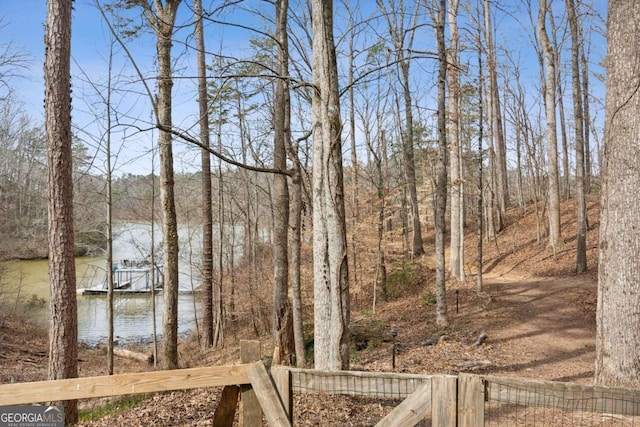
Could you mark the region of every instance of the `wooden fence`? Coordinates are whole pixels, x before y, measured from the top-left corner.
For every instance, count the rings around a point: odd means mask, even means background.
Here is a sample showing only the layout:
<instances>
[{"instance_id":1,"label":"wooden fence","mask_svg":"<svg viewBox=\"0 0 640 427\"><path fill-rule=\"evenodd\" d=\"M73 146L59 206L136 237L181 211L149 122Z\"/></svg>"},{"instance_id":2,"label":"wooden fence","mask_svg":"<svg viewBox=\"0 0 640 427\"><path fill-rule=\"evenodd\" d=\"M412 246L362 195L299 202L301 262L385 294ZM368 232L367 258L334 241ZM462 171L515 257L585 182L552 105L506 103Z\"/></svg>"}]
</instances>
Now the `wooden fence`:
<instances>
[{"instance_id":1,"label":"wooden fence","mask_svg":"<svg viewBox=\"0 0 640 427\"><path fill-rule=\"evenodd\" d=\"M25 383L0 384L0 406L124 395L206 387L224 387L221 398L213 414L213 421L215 426L231 426L240 398L240 412L241 425L250 427L262 425L262 413L270 426L292 426L294 418L293 394L310 392L404 400L375 425L386 427L413 426L428 418L434 426L555 425L603 425L602 420L606 417L614 420L616 425L640 425L640 407L640 390L602 387L567 383L465 374L452 375L420 375L389 373L348 371L320 371L277 366L272 368L270 376L262 361L229 366L210 367ZM537 408L549 408L562 413L536 412ZM579 423L568 423L578 413ZM522 421L516 417L523 415L529 418ZM247 353L241 352L243 360L248 358Z\"/></svg>"},{"instance_id":2,"label":"wooden fence","mask_svg":"<svg viewBox=\"0 0 640 427\"><path fill-rule=\"evenodd\" d=\"M244 426L257 427L262 425L262 414L259 410L256 417L256 409L262 408L266 419L270 426L290 426L289 421L268 373L262 361L250 364L173 370L46 381L5 384L0 385L0 405L13 405L126 395L208 387L224 387L221 400L213 415L214 426L231 426L235 415L238 396L242 392L240 417ZM254 392L259 406L246 402ZM237 390L242 386L242 391Z\"/></svg>"},{"instance_id":3,"label":"wooden fence","mask_svg":"<svg viewBox=\"0 0 640 427\"><path fill-rule=\"evenodd\" d=\"M466 374L456 376L444 375L422 375L345 371L331 372L272 366L271 373L291 423L294 419L293 393L314 392L378 398L405 399L382 419L376 426L413 426L425 419L430 419L433 426L452 426L473 427L499 425L577 425L581 426L602 425L605 418L613 420L616 425L640 425L640 419L632 419L640 414L640 390L613 388L568 383Z\"/></svg>"},{"instance_id":4,"label":"wooden fence","mask_svg":"<svg viewBox=\"0 0 640 427\"><path fill-rule=\"evenodd\" d=\"M582 426L599 425L640 425L640 404L640 390L548 381L472 375L459 375L459 386L476 391L477 399L466 401L467 415L462 425L474 426L491 426L500 424L504 425L506 421L498 421L507 418L513 426L518 410L522 419L528 417L534 425L576 425ZM540 423L533 423L538 418ZM465 401L461 401L464 409Z\"/></svg>"},{"instance_id":5,"label":"wooden fence","mask_svg":"<svg viewBox=\"0 0 640 427\"><path fill-rule=\"evenodd\" d=\"M293 392L313 392L377 398L405 399L376 425L382 427L413 426L429 415L433 425L449 426L456 425L457 377L449 375L423 375L351 371L319 371L278 366L271 368L271 373L285 409L292 424L294 419Z\"/></svg>"},{"instance_id":6,"label":"wooden fence","mask_svg":"<svg viewBox=\"0 0 640 427\"><path fill-rule=\"evenodd\" d=\"M221 398L213 414L213 425L221 427L232 426L238 405L241 425L248 427L262 427L263 414L270 426L291 426L277 391L267 370L261 361L250 363L245 362L260 359L260 343L256 341L242 341L241 346L241 359L244 363L237 365L196 368L136 373L46 381L5 384L0 384L0 406L39 403L148 393L211 387L224 387Z\"/></svg>"}]
</instances>

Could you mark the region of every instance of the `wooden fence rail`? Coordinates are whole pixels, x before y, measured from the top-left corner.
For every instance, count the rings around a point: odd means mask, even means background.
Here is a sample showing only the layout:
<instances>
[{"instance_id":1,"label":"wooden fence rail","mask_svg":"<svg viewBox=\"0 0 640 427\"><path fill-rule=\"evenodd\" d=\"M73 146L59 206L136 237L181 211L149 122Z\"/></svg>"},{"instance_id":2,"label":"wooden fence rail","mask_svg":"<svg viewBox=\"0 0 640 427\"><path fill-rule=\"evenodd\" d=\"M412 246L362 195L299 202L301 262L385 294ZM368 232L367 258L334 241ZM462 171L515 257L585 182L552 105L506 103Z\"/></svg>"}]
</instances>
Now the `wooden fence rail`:
<instances>
[{"instance_id":1,"label":"wooden fence rail","mask_svg":"<svg viewBox=\"0 0 640 427\"><path fill-rule=\"evenodd\" d=\"M293 419L293 392L312 392L404 400L376 425L381 427L412 426L429 416L433 426L484 426L487 404L517 405L524 408L542 407L562 411L573 411L631 417L640 416L640 390L613 388L558 382L463 374L455 375L419 375L372 372L338 371L331 372L275 366L271 368L271 377L261 361L236 365L124 374L118 375L23 383L0 384L0 406L102 397L208 387L235 387L234 393L224 393L218 409L223 408L214 415L219 425L232 425L239 385L256 394L256 404L250 403L251 411L261 406L269 426L291 426ZM247 426L260 426L262 417L243 417L242 410L240 416Z\"/></svg>"},{"instance_id":2,"label":"wooden fence rail","mask_svg":"<svg viewBox=\"0 0 640 427\"><path fill-rule=\"evenodd\" d=\"M412 426L430 414L433 425L455 425L456 407L457 377L449 375L428 375L351 371L325 371L277 366L271 368L271 373L290 421L293 423L293 392L316 392L375 398L406 399L377 424L381 427Z\"/></svg>"},{"instance_id":3,"label":"wooden fence rail","mask_svg":"<svg viewBox=\"0 0 640 427\"><path fill-rule=\"evenodd\" d=\"M380 398L406 399L377 424L377 426L412 426L428 416L433 426L445 426L479 427L485 425L486 403L517 405L523 408L552 408L556 410L586 412L611 416L640 416L640 390L606 387L569 383L466 374L462 373L457 376L443 375L419 375L372 372L341 371L333 372L283 367L272 367L271 373L288 416L293 422L293 392L314 392Z\"/></svg>"},{"instance_id":4,"label":"wooden fence rail","mask_svg":"<svg viewBox=\"0 0 640 427\"><path fill-rule=\"evenodd\" d=\"M213 415L214 426L232 426L239 396L240 395L240 415L241 425L248 427L258 427L262 425L262 411L270 426L285 427L291 426L274 385L263 363L259 362L234 365L147 372L35 382L0 384L0 406L62 401L82 399L211 387L224 387L221 400ZM252 341L244 341L240 343L243 362L260 357L259 343ZM255 390L258 394L256 402L250 399ZM242 387L241 394L238 393L238 386Z\"/></svg>"},{"instance_id":5,"label":"wooden fence rail","mask_svg":"<svg viewBox=\"0 0 640 427\"><path fill-rule=\"evenodd\" d=\"M242 365L210 367L136 373L35 382L4 384L0 385L0 405L11 405L115 396L207 387L216 387L251 383L247 374L248 363Z\"/></svg>"},{"instance_id":6,"label":"wooden fence rail","mask_svg":"<svg viewBox=\"0 0 640 427\"><path fill-rule=\"evenodd\" d=\"M568 410L587 410L591 412L629 416L640 416L640 390L621 388L616 388L570 383L488 376L476 377L485 383L486 395L486 401L527 406L547 407Z\"/></svg>"}]
</instances>

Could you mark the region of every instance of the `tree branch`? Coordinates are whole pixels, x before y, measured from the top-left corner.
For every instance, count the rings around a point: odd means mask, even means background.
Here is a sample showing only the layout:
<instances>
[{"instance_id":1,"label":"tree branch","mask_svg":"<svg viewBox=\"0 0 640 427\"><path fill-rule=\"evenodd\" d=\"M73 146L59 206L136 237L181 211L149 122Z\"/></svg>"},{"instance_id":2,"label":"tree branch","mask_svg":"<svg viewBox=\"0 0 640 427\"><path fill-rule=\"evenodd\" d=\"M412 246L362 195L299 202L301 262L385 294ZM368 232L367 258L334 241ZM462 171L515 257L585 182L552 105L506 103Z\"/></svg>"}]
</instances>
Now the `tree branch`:
<instances>
[{"instance_id":1,"label":"tree branch","mask_svg":"<svg viewBox=\"0 0 640 427\"><path fill-rule=\"evenodd\" d=\"M281 175L292 176L292 172L288 170L282 170L271 168L265 168L257 167L238 162L209 147L206 146L199 141L186 133L164 125L159 122L158 117L157 105L150 89L142 73L130 52L111 24L106 15L98 0L94 0L95 3L110 31L125 52L142 82L152 105L157 129L167 132L203 149L207 151L223 161L234 166L257 172L281 174ZM141 0L135 0L137 3Z\"/></svg>"}]
</instances>

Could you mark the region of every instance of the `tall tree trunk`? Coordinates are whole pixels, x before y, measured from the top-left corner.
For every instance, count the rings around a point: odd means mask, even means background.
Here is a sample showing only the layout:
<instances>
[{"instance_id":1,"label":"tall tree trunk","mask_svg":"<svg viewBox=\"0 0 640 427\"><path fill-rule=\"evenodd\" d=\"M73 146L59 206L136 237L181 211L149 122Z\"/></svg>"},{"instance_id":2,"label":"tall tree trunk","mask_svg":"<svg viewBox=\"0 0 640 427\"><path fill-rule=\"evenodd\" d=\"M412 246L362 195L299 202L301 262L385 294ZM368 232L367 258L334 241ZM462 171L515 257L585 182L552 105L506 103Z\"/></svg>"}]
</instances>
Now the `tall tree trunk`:
<instances>
[{"instance_id":1,"label":"tall tree trunk","mask_svg":"<svg viewBox=\"0 0 640 427\"><path fill-rule=\"evenodd\" d=\"M446 82L447 60L445 40L446 0L439 0L435 19L436 35L439 65L438 76L438 155L436 167L436 184L435 227L436 275L436 322L439 327L448 326L449 322L447 311L445 264L445 225L447 190L447 153L446 110Z\"/></svg>"},{"instance_id":2,"label":"tall tree trunk","mask_svg":"<svg viewBox=\"0 0 640 427\"><path fill-rule=\"evenodd\" d=\"M557 91L558 117L560 121L560 136L562 155L563 174L560 180L559 176L559 186L562 197L566 198L570 198L570 177L571 173L569 165L569 145L567 135L566 117L564 105L564 89L562 77L560 47L556 37L557 30L552 12L549 15L549 21L551 25L552 41L554 64L556 75Z\"/></svg>"},{"instance_id":3,"label":"tall tree trunk","mask_svg":"<svg viewBox=\"0 0 640 427\"><path fill-rule=\"evenodd\" d=\"M581 274L587 270L586 242L587 227L585 191L584 136L584 125L579 63L579 53L581 50L578 32L578 22L574 0L565 0L570 27L572 43L571 53L572 73L572 84L575 130L576 162L576 195L578 207L576 240L577 244L576 259L576 271Z\"/></svg>"},{"instance_id":4,"label":"tall tree trunk","mask_svg":"<svg viewBox=\"0 0 640 427\"><path fill-rule=\"evenodd\" d=\"M382 0L378 0L378 6L384 14L388 24L390 37L395 49L395 54L399 64L400 83L402 87L405 117L404 129L402 133L402 147L405 178L408 192L411 214L412 234L410 252L414 257L424 254L417 191L414 148L414 130L412 100L412 95L410 85L410 71L411 53L405 56L405 52L411 52L415 31L418 13L419 2L415 2L415 9L413 13L413 22L409 28L404 28L404 18L405 12L402 0L398 5L392 4L387 8ZM405 44L408 34L409 36Z\"/></svg>"},{"instance_id":5,"label":"tall tree trunk","mask_svg":"<svg viewBox=\"0 0 640 427\"><path fill-rule=\"evenodd\" d=\"M213 223L212 200L211 165L210 153L206 148L210 147L209 131L209 115L206 70L206 58L205 51L202 0L194 0L195 34L197 55L198 85L199 121L200 129L200 141L203 146L201 150L201 170L202 226L203 231L202 238L202 249L201 268L202 282L201 286L202 294L203 347L207 348L213 345L214 324L213 319Z\"/></svg>"},{"instance_id":6,"label":"tall tree trunk","mask_svg":"<svg viewBox=\"0 0 640 427\"><path fill-rule=\"evenodd\" d=\"M608 38L604 168L602 194L599 257L595 382L601 385L620 387L640 387L640 318L637 313L640 302L640 260L638 256L638 238L637 231L640 227L640 199L636 196L640 183L640 136L640 91L638 91L640 71L640 46L637 42L640 38L640 2L620 1L610 1L608 8Z\"/></svg>"},{"instance_id":7,"label":"tall tree trunk","mask_svg":"<svg viewBox=\"0 0 640 427\"><path fill-rule=\"evenodd\" d=\"M290 182L290 226L291 230L289 247L290 259L290 275L292 294L292 308L294 341L295 345L296 366L302 368L307 366L304 331L301 274L302 219L303 211L303 167L298 155L301 142L306 141L311 135L307 134L295 141L289 140L290 145L287 153L292 164L292 174Z\"/></svg>"},{"instance_id":8,"label":"tall tree trunk","mask_svg":"<svg viewBox=\"0 0 640 427\"><path fill-rule=\"evenodd\" d=\"M356 135L354 82L355 66L354 62L355 50L354 44L355 32L357 27L353 17L353 13L348 7L350 33L349 31L349 42L348 65L349 69L348 82L349 88L348 92L349 100L349 132L351 159L352 177L352 192L351 215L352 224L351 241L351 260L353 268L352 270L352 283L357 284L359 280L357 275L359 271L357 267L358 263L357 226L360 218L359 209L359 168L356 141Z\"/></svg>"},{"instance_id":9,"label":"tall tree trunk","mask_svg":"<svg viewBox=\"0 0 640 427\"><path fill-rule=\"evenodd\" d=\"M78 374L77 359L77 328L76 277L74 251L73 184L72 173L71 92L70 57L72 0L48 0L47 5L47 18L45 40L45 62L44 67L45 89L45 129L47 145L48 175L48 224L49 246L50 301L49 320L49 355L48 376L50 380L76 378ZM76 423L78 419L77 401L64 401L66 423Z\"/></svg>"},{"instance_id":10,"label":"tall tree trunk","mask_svg":"<svg viewBox=\"0 0 640 427\"><path fill-rule=\"evenodd\" d=\"M405 131L403 141L403 153L405 172L408 188L411 213L412 229L411 252L413 256L418 256L424 253L422 241L421 224L420 220L415 167L413 118L412 103L412 98L409 83L409 71L410 57L400 63L402 82L405 113Z\"/></svg>"},{"instance_id":11,"label":"tall tree trunk","mask_svg":"<svg viewBox=\"0 0 640 427\"><path fill-rule=\"evenodd\" d=\"M569 145L567 135L566 117L564 105L564 89L560 80L560 75L557 76L558 86L558 116L560 120L560 130L561 138L560 136L562 155L562 165L563 175L559 184L562 197L569 199L571 194L570 184L571 180L570 179L571 172L569 164Z\"/></svg>"},{"instance_id":12,"label":"tall tree trunk","mask_svg":"<svg viewBox=\"0 0 640 427\"><path fill-rule=\"evenodd\" d=\"M484 108L483 97L484 83L481 40L480 29L478 29L477 43L478 75L478 104L479 108L478 133L478 189L477 212L477 269L476 292L479 293L483 291L483 206L484 202L483 197L483 149L484 127Z\"/></svg>"},{"instance_id":13,"label":"tall tree trunk","mask_svg":"<svg viewBox=\"0 0 640 427\"><path fill-rule=\"evenodd\" d=\"M343 177L340 108L336 57L333 36L333 1L312 0L313 56L312 78L314 87L312 103L313 133L313 234L314 270L314 342L315 368L329 370L347 369L349 364L348 344L349 340L349 291Z\"/></svg>"},{"instance_id":14,"label":"tall tree trunk","mask_svg":"<svg viewBox=\"0 0 640 427\"><path fill-rule=\"evenodd\" d=\"M172 35L174 30L176 14L182 0L166 0L165 2L144 0L130 0L143 8L149 25L155 32L157 40L156 45L158 68L158 93L156 106L157 124L160 131L158 143L160 158L160 199L163 216L162 224L164 257L163 292L164 302L162 352L163 368L168 369L174 369L178 367L178 353L177 349L178 333L178 238L175 203L173 157L171 127L172 129L172 90L173 84L171 62Z\"/></svg>"},{"instance_id":15,"label":"tall tree trunk","mask_svg":"<svg viewBox=\"0 0 640 427\"><path fill-rule=\"evenodd\" d=\"M158 364L158 339L156 319L157 308L156 305L156 289L159 282L158 278L159 270L156 266L156 252L155 248L156 238L156 233L155 229L156 219L155 212L156 196L155 154L152 153L151 160L151 189L150 212L150 247L151 275L151 307L152 311L151 316L152 324L154 369Z\"/></svg>"},{"instance_id":16,"label":"tall tree trunk","mask_svg":"<svg viewBox=\"0 0 640 427\"><path fill-rule=\"evenodd\" d=\"M289 272L288 257L289 201L287 175L277 174L274 177L274 235L273 248L274 270L273 307L272 331L274 348L273 353L273 363L290 365L293 361L294 349L293 322L291 306L288 295L289 285L288 276ZM287 79L289 58L287 28L288 0L277 0L275 4L276 20L276 38L278 42L278 78L276 82L273 119L274 139L274 169L286 170L287 147L290 143L290 98Z\"/></svg>"},{"instance_id":17,"label":"tall tree trunk","mask_svg":"<svg viewBox=\"0 0 640 427\"><path fill-rule=\"evenodd\" d=\"M213 312L214 322L213 347L224 347L224 342L225 330L224 326L225 322L223 291L224 265L224 255L225 217L225 197L222 164L222 160L220 158L217 163L218 195L218 202L217 219L218 230L217 277L214 281L213 300ZM223 118L219 117L217 125L217 142L218 150L222 153L222 126ZM219 98L218 112L223 112L222 97ZM250 294L252 294L252 284L250 284ZM242 120L242 114L240 114L240 120ZM252 305L252 314L253 312L253 303Z\"/></svg>"},{"instance_id":18,"label":"tall tree trunk","mask_svg":"<svg viewBox=\"0 0 640 427\"><path fill-rule=\"evenodd\" d=\"M587 42L584 37L582 20L578 19L578 30L581 43L580 58L582 77L583 112L583 125L584 136L583 140L584 146L583 150L585 163L585 175L584 179L585 185L585 193L591 193L591 179L592 171L590 149L590 122L589 81L589 70L587 58L586 47Z\"/></svg>"},{"instance_id":19,"label":"tall tree trunk","mask_svg":"<svg viewBox=\"0 0 640 427\"><path fill-rule=\"evenodd\" d=\"M113 49L113 45L110 45L106 100L106 133L105 142L106 172L105 176L106 180L106 206L107 212L106 219L107 225L107 265L106 269L107 273L107 320L108 324L107 343L107 375L113 375L114 371L114 293L113 270L113 204L112 181L111 148L112 125L111 108Z\"/></svg>"},{"instance_id":20,"label":"tall tree trunk","mask_svg":"<svg viewBox=\"0 0 640 427\"><path fill-rule=\"evenodd\" d=\"M409 86L409 58L401 63L403 92L405 104L405 135L403 139L403 152L406 178L408 187L411 212L412 226L412 232L411 251L414 256L422 255L424 252L422 241L421 224L420 220L415 167L414 144L414 138L412 104L411 94Z\"/></svg>"},{"instance_id":21,"label":"tall tree trunk","mask_svg":"<svg viewBox=\"0 0 640 427\"><path fill-rule=\"evenodd\" d=\"M163 369L178 369L178 351L177 347L178 337L178 237L175 205L172 136L168 130L172 127L172 92L173 83L172 79L171 58L172 37L176 14L180 0L167 0L164 7L155 11L157 18L156 22L158 66L158 121L162 127L159 136L160 172L160 197L163 214L164 264L163 298L164 302L162 350Z\"/></svg>"},{"instance_id":22,"label":"tall tree trunk","mask_svg":"<svg viewBox=\"0 0 640 427\"><path fill-rule=\"evenodd\" d=\"M374 298L372 311L375 315L377 290L379 283L383 294L383 298L386 299L386 272L384 252L382 246L384 234L385 202L385 182L383 168L383 158L380 153L374 150L371 143L370 132L367 131L367 144L373 157L376 173L375 178L378 209L377 240L377 255L376 275L374 282ZM386 135L383 128L380 136L381 140L379 147L386 147Z\"/></svg>"},{"instance_id":23,"label":"tall tree trunk","mask_svg":"<svg viewBox=\"0 0 640 427\"><path fill-rule=\"evenodd\" d=\"M516 153L517 191L518 205L521 211L521 216L526 215L526 204L524 199L523 180L523 170L524 166L522 156L522 151L524 150L522 141L523 139L523 124L520 120L519 115L517 112L519 107L516 104L513 108L514 113L513 114L514 129L516 141ZM518 102L517 100L513 100L514 104Z\"/></svg>"},{"instance_id":24,"label":"tall tree trunk","mask_svg":"<svg viewBox=\"0 0 640 427\"><path fill-rule=\"evenodd\" d=\"M547 123L546 134L548 153L548 174L549 226L549 244L556 254L563 244L560 227L560 213L558 167L557 140L555 97L556 87L556 79L554 55L553 50L546 29L547 0L540 0L537 24L538 36L541 42L544 56L544 61L546 78L545 85L545 110Z\"/></svg>"},{"instance_id":25,"label":"tall tree trunk","mask_svg":"<svg viewBox=\"0 0 640 427\"><path fill-rule=\"evenodd\" d=\"M294 165L293 167L294 173L291 180L290 195L291 199L291 218L290 222L291 232L290 250L291 256L290 264L292 296L292 305L293 327L295 348L296 362L297 367L306 367L306 355L304 339L302 298L301 287L301 259L302 205L302 171L297 156L292 155Z\"/></svg>"},{"instance_id":26,"label":"tall tree trunk","mask_svg":"<svg viewBox=\"0 0 640 427\"><path fill-rule=\"evenodd\" d=\"M451 207L450 212L450 261L449 270L452 276L460 281L464 280L464 183L462 175L462 151L460 139L460 99L459 44L457 19L459 0L448 0L447 16L450 36L450 46L447 52L447 62L448 66L447 81L450 95L448 104L449 118L449 131L448 138L450 154Z\"/></svg>"},{"instance_id":27,"label":"tall tree trunk","mask_svg":"<svg viewBox=\"0 0 640 427\"><path fill-rule=\"evenodd\" d=\"M495 152L495 169L494 171L496 179L494 190L498 206L497 231L501 231L504 226L504 217L506 213L506 208L509 204L508 181L506 157L506 146L503 128L501 107L497 76L497 70L495 48L493 42L493 28L491 22L491 14L489 0L484 0L485 37L487 45L488 73L488 83L489 89L488 94L490 106L491 136Z\"/></svg>"}]
</instances>

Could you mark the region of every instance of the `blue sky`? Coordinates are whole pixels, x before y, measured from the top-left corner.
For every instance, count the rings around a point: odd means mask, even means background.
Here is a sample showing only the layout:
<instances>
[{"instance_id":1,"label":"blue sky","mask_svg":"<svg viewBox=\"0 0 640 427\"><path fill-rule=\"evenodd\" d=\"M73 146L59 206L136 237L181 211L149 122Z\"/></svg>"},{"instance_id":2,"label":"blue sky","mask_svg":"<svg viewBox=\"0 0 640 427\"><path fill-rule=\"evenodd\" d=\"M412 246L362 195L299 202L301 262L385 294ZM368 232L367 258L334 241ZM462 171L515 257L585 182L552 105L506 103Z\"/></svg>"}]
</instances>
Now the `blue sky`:
<instances>
[{"instance_id":1,"label":"blue sky","mask_svg":"<svg viewBox=\"0 0 640 427\"><path fill-rule=\"evenodd\" d=\"M100 109L96 102L95 90L86 82L85 73L97 84L104 84L108 59L110 35L92 0L75 0L74 5L72 36L73 100L73 118L77 125L77 135L95 147L101 137L99 121L92 117L91 109ZM11 41L14 48L29 56L29 68L22 73L25 77L12 79L11 83L16 89L16 97L35 120L43 119L43 87L42 66L44 58L44 24L46 17L46 0L0 0L0 17L4 26L0 30L0 46ZM497 1L506 12L494 21L498 24L496 43L517 53L525 73L530 74L529 91L540 85L538 66L532 51L528 29L528 19L523 13L520 0ZM116 162L120 170L133 173L149 173L150 168L147 154L154 136L151 132L136 134L130 129L118 136L126 145ZM174 125L191 127L195 121L196 109L196 96L195 81L188 79L178 79L175 83ZM208 50L219 50L222 43L224 52L241 57L248 37L247 33L218 25L209 27L207 45ZM154 74L155 41L153 37L145 35L131 41L128 44L144 74L151 78ZM147 97L129 93L116 100L120 109L144 121L150 120L150 107ZM124 76L118 83L123 87L141 92L141 85L133 83L137 78L129 62L117 47L114 72ZM193 76L194 52L185 52L183 45L176 43L174 47L175 68L185 75ZM415 94L418 103L425 105L432 103L434 81L432 77L422 78L416 77ZM187 167L199 162L197 150L187 150L183 157L176 160L176 169L181 171L181 163ZM432 29L425 27L423 36L415 41L418 49L432 49ZM603 37L595 38L593 61L600 61L606 48ZM411 66L415 73L433 73L434 62L428 60ZM235 14L230 20L247 23L260 28L260 23ZM190 22L190 9L183 4L181 8L184 17L180 23ZM600 14L606 14L606 2L593 0ZM341 15L341 1L335 0L336 15ZM597 82L592 78L593 88L603 95L603 88L596 88ZM563 9L563 2L556 0L553 7ZM361 2L369 9L372 0ZM204 0L205 8L214 0ZM297 1L291 1L291 7L296 7ZM193 31L188 26L182 33ZM144 161L136 160L141 156L146 156ZM569 61L566 53L562 61Z\"/></svg>"},{"instance_id":2,"label":"blue sky","mask_svg":"<svg viewBox=\"0 0 640 427\"><path fill-rule=\"evenodd\" d=\"M2 0L0 7L0 16L4 25L0 30L0 40L4 43L10 41L16 49L28 54L29 66L24 78L14 82L20 89L19 97L34 114L38 111L42 114L43 86L43 76L42 71L44 59L44 28L46 20L46 0L24 0L20 1ZM74 7L72 34L72 53L77 58L89 58L102 50L105 45L106 36L101 19L93 6L89 5L86 0L77 0Z\"/></svg>"},{"instance_id":3,"label":"blue sky","mask_svg":"<svg viewBox=\"0 0 640 427\"><path fill-rule=\"evenodd\" d=\"M75 132L90 148L89 154L96 154L100 139L104 137L103 125L95 117L101 110L95 89L87 80L105 89L111 34L92 0L75 0L72 21L72 50L73 120L76 127ZM29 68L20 71L21 77L12 78L10 84L15 90L16 100L22 103L26 112L36 121L42 122L44 117L43 106L44 93L43 80L44 45L44 27L47 13L46 0L0 0L0 17L4 26L0 30L0 46L11 42L13 50L24 53L28 59ZM112 100L119 110L127 115L122 121L147 129L151 127L151 106L133 66L120 47L115 43L113 73L120 76L115 81L121 91L131 91ZM125 143L117 158L115 168L122 173L149 174L151 169L149 151L157 134L152 131L137 134L134 129L121 129L112 139L117 141L115 150ZM193 128L197 113L195 79L175 79L174 84L174 125ZM127 41L127 46L154 91L155 66L155 36L143 33L137 38ZM207 31L207 50L218 50L223 39L226 49L231 45L246 44L246 35L238 34L234 29L217 27L214 31ZM175 68L185 75L194 76L195 55L193 51L185 53L185 45L175 42L173 52ZM193 169L194 164L199 162L199 151L178 142L175 151L183 154L176 156L176 170ZM191 9L184 4L180 8L178 25L192 22ZM192 33L193 27L187 24L177 37L183 39ZM241 50L234 46L230 51L241 56ZM203 0L204 6L209 7L210 0ZM99 161L95 166L100 170Z\"/></svg>"},{"instance_id":4,"label":"blue sky","mask_svg":"<svg viewBox=\"0 0 640 427\"><path fill-rule=\"evenodd\" d=\"M104 135L98 122L91 114L93 108L99 115L101 106L94 105L97 99L94 88L86 82L89 78L99 85L105 85L110 45L110 33L101 16L91 0L75 0L72 21L72 69L73 95L73 120L77 127L75 133L90 146L90 154L96 154L98 142ZM4 27L0 29L0 44L11 43L14 50L27 54L28 68L20 71L21 77L13 77L10 83L16 90L15 96L34 121L42 121L44 92L43 83L44 43L44 28L47 10L45 0L33 0L15 1L1 0L0 13ZM116 133L115 140L126 140L127 146L116 159L116 167L126 172L145 174L151 172L148 153L153 136L151 132L134 135L130 129L125 133ZM154 38L144 35L127 43L143 73L152 73L155 48ZM128 111L130 116L137 116L148 122L151 116L148 99L141 95L129 94L115 101L123 111ZM115 45L114 73L120 73L132 80L137 80L133 67L123 55L120 48ZM187 107L189 115L195 110L195 102L191 102L195 89L190 87L179 91L188 96L188 100L176 98L176 112ZM142 86L132 89L139 92ZM137 123L145 128L149 125ZM183 83L175 82L178 87ZM101 164L95 164L99 170Z\"/></svg>"}]
</instances>

